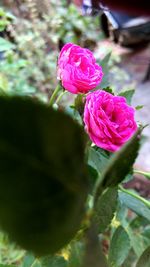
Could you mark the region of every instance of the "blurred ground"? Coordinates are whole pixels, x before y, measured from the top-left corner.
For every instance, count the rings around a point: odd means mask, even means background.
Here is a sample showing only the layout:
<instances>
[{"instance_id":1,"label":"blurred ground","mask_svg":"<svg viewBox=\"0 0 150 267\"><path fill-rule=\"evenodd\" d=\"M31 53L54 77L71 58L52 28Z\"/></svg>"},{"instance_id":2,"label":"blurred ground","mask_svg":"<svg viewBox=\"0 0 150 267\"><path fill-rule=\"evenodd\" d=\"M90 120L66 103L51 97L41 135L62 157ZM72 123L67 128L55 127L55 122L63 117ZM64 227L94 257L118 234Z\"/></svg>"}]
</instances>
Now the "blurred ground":
<instances>
[{"instance_id":1,"label":"blurred ground","mask_svg":"<svg viewBox=\"0 0 150 267\"><path fill-rule=\"evenodd\" d=\"M150 45L145 46L143 45L140 47L133 50L125 48L123 48L118 45L114 44L107 40L99 43L99 47L109 47L113 52L113 57L116 55L121 57L121 60L118 66L127 73L129 78L128 81L129 86L134 84L135 90L135 94L132 102L133 106L143 105L143 108L137 111L136 112L136 120L142 122L142 124L149 124L144 130L143 133L146 137L146 140L141 149L138 157L135 164L135 168L145 171L150 171L150 78L149 76L149 81L143 82L145 78L148 68L149 63L150 65Z\"/></svg>"}]
</instances>

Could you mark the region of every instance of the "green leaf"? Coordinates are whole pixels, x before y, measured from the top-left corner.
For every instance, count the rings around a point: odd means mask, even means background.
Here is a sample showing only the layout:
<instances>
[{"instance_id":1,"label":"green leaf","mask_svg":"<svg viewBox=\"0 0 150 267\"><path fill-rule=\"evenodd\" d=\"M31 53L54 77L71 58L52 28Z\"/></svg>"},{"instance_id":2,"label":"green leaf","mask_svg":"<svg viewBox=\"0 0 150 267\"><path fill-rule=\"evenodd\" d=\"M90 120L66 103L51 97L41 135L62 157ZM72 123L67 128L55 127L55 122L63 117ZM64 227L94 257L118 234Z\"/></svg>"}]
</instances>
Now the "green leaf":
<instances>
[{"instance_id":1,"label":"green leaf","mask_svg":"<svg viewBox=\"0 0 150 267\"><path fill-rule=\"evenodd\" d=\"M98 149L95 147L89 147L88 152L88 164L96 170L97 170L98 173L102 173L103 170L107 164L109 159L109 157L105 152L100 149Z\"/></svg>"},{"instance_id":2,"label":"green leaf","mask_svg":"<svg viewBox=\"0 0 150 267\"><path fill-rule=\"evenodd\" d=\"M143 228L142 235L144 235L144 231L146 233L145 231L149 229L150 231L149 221L142 216L140 216L136 215L138 216L134 217L130 224L130 227L133 229L138 230L139 228ZM148 229L147 227L148 225Z\"/></svg>"},{"instance_id":3,"label":"green leaf","mask_svg":"<svg viewBox=\"0 0 150 267\"><path fill-rule=\"evenodd\" d=\"M130 251L128 255L128 256L124 262L121 266L122 267L130 267L133 266L131 267L135 266L133 264L137 261L137 257L132 249L130 249Z\"/></svg>"},{"instance_id":4,"label":"green leaf","mask_svg":"<svg viewBox=\"0 0 150 267\"><path fill-rule=\"evenodd\" d=\"M143 105L138 105L134 108L137 110L139 110L143 108L145 106Z\"/></svg>"},{"instance_id":5,"label":"green leaf","mask_svg":"<svg viewBox=\"0 0 150 267\"><path fill-rule=\"evenodd\" d=\"M95 219L97 224L100 231L100 232L104 232L107 228L111 222L112 218L113 219L115 211L116 211L117 204L118 192L117 188L116 187L114 188L109 188L105 191L104 192L99 198L97 202L97 204L95 208Z\"/></svg>"},{"instance_id":6,"label":"green leaf","mask_svg":"<svg viewBox=\"0 0 150 267\"><path fill-rule=\"evenodd\" d=\"M104 75L101 83L100 86L101 89L108 87L109 87L110 83L108 75L109 71L109 67L108 63L110 59L111 55L111 52L110 52L100 61L99 59L99 63L102 68Z\"/></svg>"},{"instance_id":7,"label":"green leaf","mask_svg":"<svg viewBox=\"0 0 150 267\"><path fill-rule=\"evenodd\" d=\"M149 267L150 265L150 245L142 254L140 258L137 263L136 267Z\"/></svg>"},{"instance_id":8,"label":"green leaf","mask_svg":"<svg viewBox=\"0 0 150 267\"><path fill-rule=\"evenodd\" d=\"M14 265L4 264L0 264L0 267L17 267Z\"/></svg>"},{"instance_id":9,"label":"green leaf","mask_svg":"<svg viewBox=\"0 0 150 267\"><path fill-rule=\"evenodd\" d=\"M135 90L132 89L119 93L119 96L122 96L126 98L128 104L131 105L132 98L135 92Z\"/></svg>"},{"instance_id":10,"label":"green leaf","mask_svg":"<svg viewBox=\"0 0 150 267\"><path fill-rule=\"evenodd\" d=\"M107 74L105 75L104 75L101 83L100 84L100 89L103 89L110 86L110 82Z\"/></svg>"},{"instance_id":11,"label":"green leaf","mask_svg":"<svg viewBox=\"0 0 150 267\"><path fill-rule=\"evenodd\" d=\"M150 221L150 210L143 202L138 199L137 199L134 197L124 192L119 192L119 198L120 202L133 211L137 214L145 218Z\"/></svg>"},{"instance_id":12,"label":"green leaf","mask_svg":"<svg viewBox=\"0 0 150 267\"><path fill-rule=\"evenodd\" d=\"M105 91L113 95L114 95L113 90L112 88L108 86L108 87L102 89Z\"/></svg>"},{"instance_id":13,"label":"green leaf","mask_svg":"<svg viewBox=\"0 0 150 267\"><path fill-rule=\"evenodd\" d=\"M125 229L128 225L129 224L127 220L128 209L127 208L124 204L119 201L118 202L115 218L117 222L118 220Z\"/></svg>"},{"instance_id":14,"label":"green leaf","mask_svg":"<svg viewBox=\"0 0 150 267\"><path fill-rule=\"evenodd\" d=\"M0 52L3 52L9 50L14 49L15 45L14 47L14 44L13 44L1 37L0 38Z\"/></svg>"},{"instance_id":15,"label":"green leaf","mask_svg":"<svg viewBox=\"0 0 150 267\"><path fill-rule=\"evenodd\" d=\"M111 52L110 52L107 54L106 55L100 62L99 60L99 63L101 66L104 72L106 72L108 69L108 63L110 59L111 55Z\"/></svg>"},{"instance_id":16,"label":"green leaf","mask_svg":"<svg viewBox=\"0 0 150 267\"><path fill-rule=\"evenodd\" d=\"M89 165L87 165L87 173L89 181L89 186L90 192L93 192L93 189L97 180L99 176L99 174L96 170L96 169Z\"/></svg>"},{"instance_id":17,"label":"green leaf","mask_svg":"<svg viewBox=\"0 0 150 267\"><path fill-rule=\"evenodd\" d=\"M136 216L127 227L129 236L131 241L131 244L135 253L139 259L140 256L149 245L150 247L150 237L147 235L149 234L147 230L146 232L145 229L149 230L148 229L147 227L146 229L147 224L149 228L149 222L148 220L141 216Z\"/></svg>"},{"instance_id":18,"label":"green leaf","mask_svg":"<svg viewBox=\"0 0 150 267\"><path fill-rule=\"evenodd\" d=\"M144 232L143 230L142 235L146 237L150 240L150 225L146 226L148 227L145 227Z\"/></svg>"},{"instance_id":19,"label":"green leaf","mask_svg":"<svg viewBox=\"0 0 150 267\"><path fill-rule=\"evenodd\" d=\"M95 190L95 201L103 191L106 188L111 186L115 186L123 181L126 176L130 171L133 164L138 154L138 152L140 145L139 138L139 134L141 130L139 129L134 135L118 152L114 153L114 154L110 159L105 170L104 171L100 180L97 184L97 186Z\"/></svg>"},{"instance_id":20,"label":"green leaf","mask_svg":"<svg viewBox=\"0 0 150 267\"><path fill-rule=\"evenodd\" d=\"M129 236L128 235L124 228L121 226L119 226L114 233L112 237L112 239L110 245L108 257L108 260L110 264L110 267L120 267L123 263L127 257L131 247L130 242Z\"/></svg>"},{"instance_id":21,"label":"green leaf","mask_svg":"<svg viewBox=\"0 0 150 267\"><path fill-rule=\"evenodd\" d=\"M56 111L45 105L30 98L16 97L0 97L0 200L0 227L9 234L10 238L26 249L33 252L38 255L50 254L57 251L70 241L79 229L81 220L83 216L85 202L88 190L88 186L84 156L85 142L85 136L81 127L68 116L60 111Z\"/></svg>"},{"instance_id":22,"label":"green leaf","mask_svg":"<svg viewBox=\"0 0 150 267\"><path fill-rule=\"evenodd\" d=\"M47 256L42 258L41 257L40 262L42 267L67 267L68 265L67 266L67 261L61 256Z\"/></svg>"},{"instance_id":23,"label":"green leaf","mask_svg":"<svg viewBox=\"0 0 150 267\"><path fill-rule=\"evenodd\" d=\"M137 257L141 257L140 256L143 252L148 246L149 244L150 246L150 241L148 245L147 239L146 241L140 233L135 233L137 232L132 231L131 227L128 227L128 232L131 243L132 246L134 251L137 256Z\"/></svg>"}]
</instances>

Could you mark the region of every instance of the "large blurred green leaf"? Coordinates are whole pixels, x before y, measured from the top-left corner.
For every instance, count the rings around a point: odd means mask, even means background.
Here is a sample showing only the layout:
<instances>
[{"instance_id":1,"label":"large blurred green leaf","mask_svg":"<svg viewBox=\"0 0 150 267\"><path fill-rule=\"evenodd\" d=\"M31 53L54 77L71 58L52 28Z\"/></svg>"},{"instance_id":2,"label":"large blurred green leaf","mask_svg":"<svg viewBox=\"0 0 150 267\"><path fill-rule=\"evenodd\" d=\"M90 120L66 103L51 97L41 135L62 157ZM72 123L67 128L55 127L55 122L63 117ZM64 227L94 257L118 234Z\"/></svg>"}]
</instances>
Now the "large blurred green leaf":
<instances>
[{"instance_id":1,"label":"large blurred green leaf","mask_svg":"<svg viewBox=\"0 0 150 267\"><path fill-rule=\"evenodd\" d=\"M127 257L131 247L130 242L129 236L128 235L124 228L121 226L119 226L114 233L110 244L108 259L110 264L110 267L120 267Z\"/></svg>"},{"instance_id":2,"label":"large blurred green leaf","mask_svg":"<svg viewBox=\"0 0 150 267\"><path fill-rule=\"evenodd\" d=\"M25 248L39 255L49 254L56 251L69 242L79 228L84 209L84 204L87 194L87 178L85 174L84 154L85 140L83 130L72 119L62 112L56 111L41 103L35 101L29 98L17 97L0 97L0 201L0 226L9 234L10 238Z\"/></svg>"}]
</instances>

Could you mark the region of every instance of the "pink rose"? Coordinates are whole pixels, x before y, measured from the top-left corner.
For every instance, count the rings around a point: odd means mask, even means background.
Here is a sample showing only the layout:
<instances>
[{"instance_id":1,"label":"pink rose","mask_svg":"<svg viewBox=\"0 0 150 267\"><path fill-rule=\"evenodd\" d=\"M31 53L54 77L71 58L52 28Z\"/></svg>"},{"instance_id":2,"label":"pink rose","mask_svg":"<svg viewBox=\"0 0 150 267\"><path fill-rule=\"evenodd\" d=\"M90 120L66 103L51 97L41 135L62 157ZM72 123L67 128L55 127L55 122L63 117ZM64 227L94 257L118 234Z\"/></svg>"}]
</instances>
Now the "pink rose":
<instances>
[{"instance_id":1,"label":"pink rose","mask_svg":"<svg viewBox=\"0 0 150 267\"><path fill-rule=\"evenodd\" d=\"M134 134L137 129L137 125L134 119L134 115L135 111L132 107L127 104L125 97L115 96L109 93L102 90L97 90L87 95L86 100L84 111L84 117L85 129L89 136L92 141L99 147L112 152L117 150Z\"/></svg>"},{"instance_id":2,"label":"pink rose","mask_svg":"<svg viewBox=\"0 0 150 267\"><path fill-rule=\"evenodd\" d=\"M82 93L86 93L90 90L96 87L101 81L103 76L102 69L97 63L96 65L96 61L91 51L71 43L65 44L61 51L58 60L58 77L62 82L63 87L70 92L74 94Z\"/></svg>"}]
</instances>

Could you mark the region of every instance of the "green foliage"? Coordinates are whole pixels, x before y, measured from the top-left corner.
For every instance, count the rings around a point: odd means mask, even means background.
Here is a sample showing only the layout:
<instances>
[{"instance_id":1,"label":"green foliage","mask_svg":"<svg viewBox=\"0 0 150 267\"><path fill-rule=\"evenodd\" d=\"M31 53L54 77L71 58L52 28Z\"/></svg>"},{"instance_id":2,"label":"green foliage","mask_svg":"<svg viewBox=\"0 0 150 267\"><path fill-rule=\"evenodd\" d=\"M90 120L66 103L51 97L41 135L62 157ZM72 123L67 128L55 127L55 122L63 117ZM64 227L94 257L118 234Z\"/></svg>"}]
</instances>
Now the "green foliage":
<instances>
[{"instance_id":1,"label":"green foliage","mask_svg":"<svg viewBox=\"0 0 150 267\"><path fill-rule=\"evenodd\" d=\"M75 99L74 104L74 108L78 111L81 116L83 115L84 109L84 105L85 99L84 95L80 94L78 94Z\"/></svg>"},{"instance_id":2,"label":"green foliage","mask_svg":"<svg viewBox=\"0 0 150 267\"><path fill-rule=\"evenodd\" d=\"M111 89L108 85L108 87L102 89L105 91L113 95L114 95L112 88Z\"/></svg>"},{"instance_id":3,"label":"green foliage","mask_svg":"<svg viewBox=\"0 0 150 267\"><path fill-rule=\"evenodd\" d=\"M68 267L67 261L61 256L49 256L42 258L40 261L40 267L50 267L48 266L53 267Z\"/></svg>"},{"instance_id":4,"label":"green foliage","mask_svg":"<svg viewBox=\"0 0 150 267\"><path fill-rule=\"evenodd\" d=\"M13 15L8 12L7 13L4 9L0 8L0 32L4 31L7 26L9 25L11 20L14 19Z\"/></svg>"},{"instance_id":5,"label":"green foliage","mask_svg":"<svg viewBox=\"0 0 150 267\"><path fill-rule=\"evenodd\" d=\"M97 186L95 194L95 199L96 201L105 188L115 186L122 182L126 176L130 171L133 164L138 154L138 152L140 145L139 140L139 136L140 130L138 130L132 138L117 152L111 157L107 165L107 166L104 170L102 176L97 184Z\"/></svg>"},{"instance_id":6,"label":"green foliage","mask_svg":"<svg viewBox=\"0 0 150 267\"><path fill-rule=\"evenodd\" d=\"M103 73L104 75L101 83L100 86L101 89L106 88L110 86L109 75L109 70L110 66L109 65L109 61L111 56L111 52L109 52L103 59L98 61L99 63L102 67Z\"/></svg>"},{"instance_id":7,"label":"green foliage","mask_svg":"<svg viewBox=\"0 0 150 267\"><path fill-rule=\"evenodd\" d=\"M111 55L111 52L107 53L109 54L105 54L107 55L99 62L103 69L103 71L107 73L108 71L108 63L110 59Z\"/></svg>"},{"instance_id":8,"label":"green foliage","mask_svg":"<svg viewBox=\"0 0 150 267\"><path fill-rule=\"evenodd\" d=\"M133 172L138 173L142 175L146 178L150 180L150 172L145 172L136 170Z\"/></svg>"},{"instance_id":9,"label":"green foliage","mask_svg":"<svg viewBox=\"0 0 150 267\"><path fill-rule=\"evenodd\" d=\"M126 230L128 234L130 241L131 249L129 255L125 261L123 265L123 267L128 267L135 266L135 263L141 255L146 248L150 246L150 237L148 233L149 231L149 220L148 220L142 216L135 215L135 214L130 211L124 206L125 202L120 202L116 212L115 221L114 219L112 225L114 228L117 224L123 226ZM134 206L136 206L137 211L139 206L139 211L140 209L140 202L139 200L136 204L134 198L134 197L131 198L133 199L129 198L129 202L134 202ZM120 193L119 191L119 195L120 197Z\"/></svg>"},{"instance_id":10,"label":"green foliage","mask_svg":"<svg viewBox=\"0 0 150 267\"><path fill-rule=\"evenodd\" d=\"M137 265L135 266L138 267L149 267L150 265L150 245L143 253L138 261Z\"/></svg>"},{"instance_id":11,"label":"green foliage","mask_svg":"<svg viewBox=\"0 0 150 267\"><path fill-rule=\"evenodd\" d=\"M120 95L118 96L122 96L126 98L128 104L131 105L132 98L134 94L135 90L131 89L129 90L127 90L118 94Z\"/></svg>"},{"instance_id":12,"label":"green foliage","mask_svg":"<svg viewBox=\"0 0 150 267\"><path fill-rule=\"evenodd\" d=\"M0 264L2 263L4 265L18 266L18 264L22 259L25 253L25 251L21 249L20 249L15 245L12 243L10 243L10 240L9 240L7 235L2 232L0 232Z\"/></svg>"},{"instance_id":13,"label":"green foliage","mask_svg":"<svg viewBox=\"0 0 150 267\"><path fill-rule=\"evenodd\" d=\"M3 38L0 37L0 52L3 52L14 48L15 47L12 43L8 41Z\"/></svg>"},{"instance_id":14,"label":"green foliage","mask_svg":"<svg viewBox=\"0 0 150 267\"><path fill-rule=\"evenodd\" d=\"M88 164L95 169L98 173L100 175L107 165L108 163L109 157L108 153L103 150L99 149L101 148L93 147L89 147L88 152Z\"/></svg>"},{"instance_id":15,"label":"green foliage","mask_svg":"<svg viewBox=\"0 0 150 267\"><path fill-rule=\"evenodd\" d=\"M134 232L132 228L128 227L128 232L131 243L131 245L134 251L138 258L139 258L144 251L149 245L150 247L150 239L147 239L143 237L141 233L135 231Z\"/></svg>"},{"instance_id":16,"label":"green foliage","mask_svg":"<svg viewBox=\"0 0 150 267\"><path fill-rule=\"evenodd\" d=\"M25 19L22 15L22 12L17 18L12 17L8 24L12 23L12 33L10 32L13 36L13 43L7 41L2 38L0 40L0 51L5 51L3 58L0 62L0 67L1 71L0 78L0 90L1 94L26 95L30 95L35 96L45 102L47 102L57 83L56 74L56 69L58 53L61 46L67 42L73 42L82 46L87 46L92 47L100 38L101 33L99 27L98 18L96 19L89 17L83 17L77 8L72 3L69 7L60 1L48 3L44 0L43 3L47 8L45 8L41 19L40 12L40 4L33 2L33 6L26 1L22 5L20 1L20 10L26 8L29 13ZM3 9L1 13L5 13ZM15 50L11 51L15 46Z\"/></svg>"},{"instance_id":17,"label":"green foliage","mask_svg":"<svg viewBox=\"0 0 150 267\"><path fill-rule=\"evenodd\" d=\"M139 110L143 108L145 106L141 105L139 105L135 107L137 111L138 110Z\"/></svg>"},{"instance_id":18,"label":"green foliage","mask_svg":"<svg viewBox=\"0 0 150 267\"><path fill-rule=\"evenodd\" d=\"M70 118L62 112L57 112L42 104L27 98L11 97L0 97L0 170L1 174L0 187L0 194L1 198L0 207L0 224L3 230L7 231L11 239L27 249L39 255L55 252L67 243L75 234L79 228L84 209L84 204L87 194L87 180L85 175L84 156L84 136L80 127ZM11 121L9 111L11 109ZM60 130L58 131L58 124Z\"/></svg>"},{"instance_id":19,"label":"green foliage","mask_svg":"<svg viewBox=\"0 0 150 267\"><path fill-rule=\"evenodd\" d=\"M144 217L145 218L150 221L150 201L149 203L146 199L143 203L140 198L135 198L134 196L130 195L125 192L119 192L119 198L121 202L122 203L139 215Z\"/></svg>"},{"instance_id":20,"label":"green foliage","mask_svg":"<svg viewBox=\"0 0 150 267\"><path fill-rule=\"evenodd\" d=\"M124 262L121 266L122 267L128 267L135 266L136 260L136 256L133 250L131 249L129 252L128 256Z\"/></svg>"},{"instance_id":21,"label":"green foliage","mask_svg":"<svg viewBox=\"0 0 150 267\"><path fill-rule=\"evenodd\" d=\"M103 187L114 186L120 183L125 177L129 172L138 154L139 146L140 146L139 141L139 131L137 131L135 135L116 153L112 157L110 160L109 164L103 175L102 185ZM130 162L129 160L130 157Z\"/></svg>"},{"instance_id":22,"label":"green foliage","mask_svg":"<svg viewBox=\"0 0 150 267\"><path fill-rule=\"evenodd\" d=\"M130 248L131 248L129 236L128 235L124 228L121 226L117 228L113 235L110 245L108 258L110 265L110 267L120 267L125 260L128 255Z\"/></svg>"},{"instance_id":23,"label":"green foliage","mask_svg":"<svg viewBox=\"0 0 150 267\"><path fill-rule=\"evenodd\" d=\"M112 219L113 219L115 211L116 211L117 201L118 193L118 189L114 187L115 188L110 188L105 191L104 192L98 199L97 202L95 209L95 220L98 226L100 232L104 232L110 224Z\"/></svg>"},{"instance_id":24,"label":"green foliage","mask_svg":"<svg viewBox=\"0 0 150 267\"><path fill-rule=\"evenodd\" d=\"M53 3L53 12L56 12L54 16L51 21L51 23L53 26L53 37L54 39L59 41L60 40L64 43L70 42L75 43L84 47L91 46L95 45L95 42L100 40L102 38L102 34L99 29L99 22L98 18L92 18L89 16L83 17L75 5L71 4L66 8L66 6L59 3L59 5L55 3L54 5Z\"/></svg>"}]
</instances>

